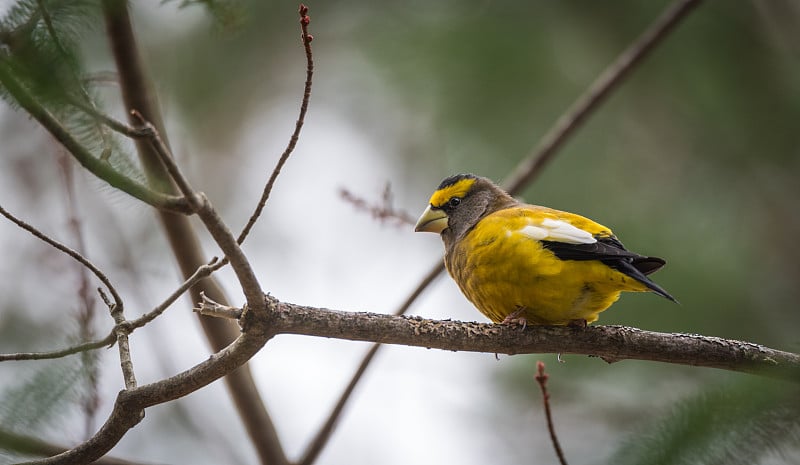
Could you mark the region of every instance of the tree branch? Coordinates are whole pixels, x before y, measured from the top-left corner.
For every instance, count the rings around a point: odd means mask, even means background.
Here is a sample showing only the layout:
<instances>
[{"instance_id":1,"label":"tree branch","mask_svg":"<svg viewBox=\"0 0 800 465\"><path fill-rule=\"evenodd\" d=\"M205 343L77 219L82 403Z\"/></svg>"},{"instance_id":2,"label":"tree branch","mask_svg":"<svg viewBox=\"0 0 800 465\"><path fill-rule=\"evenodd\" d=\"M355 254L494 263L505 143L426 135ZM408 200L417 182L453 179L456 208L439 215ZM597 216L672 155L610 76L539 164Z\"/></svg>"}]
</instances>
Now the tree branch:
<instances>
[{"instance_id":1,"label":"tree branch","mask_svg":"<svg viewBox=\"0 0 800 465\"><path fill-rule=\"evenodd\" d=\"M345 312L278 302L269 329L277 334L292 334L460 351L495 353L509 355L539 353L583 354L601 358L610 363L628 359L653 361L735 371L782 379L800 383L800 355L773 349L753 343L699 335L654 332L628 327L611 325L580 328L561 326L530 326L525 330L512 325L431 320L418 317L404 317L362 312Z\"/></svg>"}]
</instances>

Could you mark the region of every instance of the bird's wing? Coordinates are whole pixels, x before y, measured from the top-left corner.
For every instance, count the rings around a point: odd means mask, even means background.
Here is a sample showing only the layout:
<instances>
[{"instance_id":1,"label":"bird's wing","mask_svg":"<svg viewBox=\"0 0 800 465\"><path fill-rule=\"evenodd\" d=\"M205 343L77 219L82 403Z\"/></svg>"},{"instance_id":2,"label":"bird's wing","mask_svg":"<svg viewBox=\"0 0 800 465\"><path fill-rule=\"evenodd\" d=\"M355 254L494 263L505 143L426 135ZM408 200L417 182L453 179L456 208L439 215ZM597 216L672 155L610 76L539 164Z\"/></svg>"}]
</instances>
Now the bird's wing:
<instances>
[{"instance_id":1,"label":"bird's wing","mask_svg":"<svg viewBox=\"0 0 800 465\"><path fill-rule=\"evenodd\" d=\"M494 214L506 217L509 224L513 225L515 231L536 240L560 242L567 244L594 244L601 238L613 238L613 235L609 229L585 217L544 207L529 205L524 205L499 211Z\"/></svg>"},{"instance_id":2,"label":"bird's wing","mask_svg":"<svg viewBox=\"0 0 800 465\"><path fill-rule=\"evenodd\" d=\"M500 220L509 228L507 234L519 233L538 241L542 247L554 253L559 259L584 261L596 260L640 282L653 291L671 300L675 300L672 296L645 276L656 271L665 265L665 260L655 257L648 257L627 250L610 229L585 217L570 213L532 205L522 205L494 212L490 216L495 220Z\"/></svg>"}]
</instances>

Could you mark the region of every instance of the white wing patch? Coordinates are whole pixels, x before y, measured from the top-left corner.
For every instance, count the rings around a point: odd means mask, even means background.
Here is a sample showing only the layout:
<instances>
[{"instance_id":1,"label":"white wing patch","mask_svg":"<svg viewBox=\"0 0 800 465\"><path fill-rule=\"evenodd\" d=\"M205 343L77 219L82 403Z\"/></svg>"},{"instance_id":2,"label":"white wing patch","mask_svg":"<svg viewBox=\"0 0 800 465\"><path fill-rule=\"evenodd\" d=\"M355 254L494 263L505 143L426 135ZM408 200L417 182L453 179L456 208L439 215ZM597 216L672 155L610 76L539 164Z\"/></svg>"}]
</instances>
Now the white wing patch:
<instances>
[{"instance_id":1,"label":"white wing patch","mask_svg":"<svg viewBox=\"0 0 800 465\"><path fill-rule=\"evenodd\" d=\"M576 227L565 221L546 218L537 225L530 224L522 228L517 232L536 240L544 240L561 242L573 244L588 244L597 242L597 240L588 232Z\"/></svg>"}]
</instances>

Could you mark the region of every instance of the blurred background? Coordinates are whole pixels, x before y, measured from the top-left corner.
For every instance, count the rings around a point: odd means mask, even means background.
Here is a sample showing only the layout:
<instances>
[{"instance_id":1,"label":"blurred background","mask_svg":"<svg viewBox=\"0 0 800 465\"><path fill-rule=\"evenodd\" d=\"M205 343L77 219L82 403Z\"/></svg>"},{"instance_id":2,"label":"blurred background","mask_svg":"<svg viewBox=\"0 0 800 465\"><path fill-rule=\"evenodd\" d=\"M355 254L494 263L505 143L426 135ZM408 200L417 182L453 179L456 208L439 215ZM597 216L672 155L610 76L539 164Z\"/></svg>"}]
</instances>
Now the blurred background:
<instances>
[{"instance_id":1,"label":"blurred background","mask_svg":"<svg viewBox=\"0 0 800 465\"><path fill-rule=\"evenodd\" d=\"M341 198L341 188L377 204L389 184L394 206L417 217L442 177L468 171L501 181L595 77L658 16L668 2L566 0L562 1L309 2L316 71L311 105L299 143L277 183L264 214L244 247L266 290L286 302L345 310L393 313L444 252L439 237L377 221ZM654 331L695 333L745 340L800 353L800 249L796 245L800 224L800 3L789 0L716 1L704 2L669 36L570 140L522 196L526 201L586 215L612 228L629 249L666 258L669 265L654 277L682 303L678 306L651 294L624 295L596 324L621 324ZM555 424L569 463L738 463L719 458L731 453L742 463L800 463L797 401L787 386L718 370L629 361L612 364L581 356L529 355L511 357L384 346L365 376L318 463L555 464L534 373L537 359L546 362ZM243 227L294 127L306 74L295 2L189 2L149 0L131 4L142 52L155 80L175 155L194 186L207 193L234 231ZM0 205L67 244L77 243L70 218L78 219L88 255L122 291L129 317L139 316L161 302L181 281L153 210L102 183L65 156L49 135L7 100L0 104ZM104 422L122 383L115 349L98 351L95 358L0 364L0 425L69 446ZM59 349L79 339L80 268L5 220L0 225L0 352ZM298 457L329 412L369 345L282 335L269 342L251 365L290 458ZM178 401L148 409L146 418L111 453L151 463L250 464L257 460L221 382ZM210 353L186 298L130 339L140 384L164 378L206 359ZM81 33L82 60L98 82L96 91L111 114L123 116L102 23L90 21ZM413 306L411 313L429 318L486 321L442 275ZM229 268L218 273L234 303L244 302ZM97 336L106 335L112 323L99 304L93 325ZM220 254L204 235L208 256ZM0 0L0 13L7 14L13 2ZM0 451L0 461L12 462L18 457ZM753 455L735 455L746 444Z\"/></svg>"}]
</instances>

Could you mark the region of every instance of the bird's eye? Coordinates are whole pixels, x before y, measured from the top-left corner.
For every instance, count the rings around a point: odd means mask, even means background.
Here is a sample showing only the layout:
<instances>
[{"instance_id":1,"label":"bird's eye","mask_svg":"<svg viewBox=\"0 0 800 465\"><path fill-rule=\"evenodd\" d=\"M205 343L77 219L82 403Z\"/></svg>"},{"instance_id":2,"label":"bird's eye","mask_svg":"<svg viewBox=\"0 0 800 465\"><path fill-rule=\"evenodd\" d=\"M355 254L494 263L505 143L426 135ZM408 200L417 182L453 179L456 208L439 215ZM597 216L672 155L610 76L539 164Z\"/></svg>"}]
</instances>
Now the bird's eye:
<instances>
[{"instance_id":1,"label":"bird's eye","mask_svg":"<svg viewBox=\"0 0 800 465\"><path fill-rule=\"evenodd\" d=\"M461 201L461 198L457 197L454 197L450 199L447 204L449 208L455 208L460 205Z\"/></svg>"}]
</instances>

